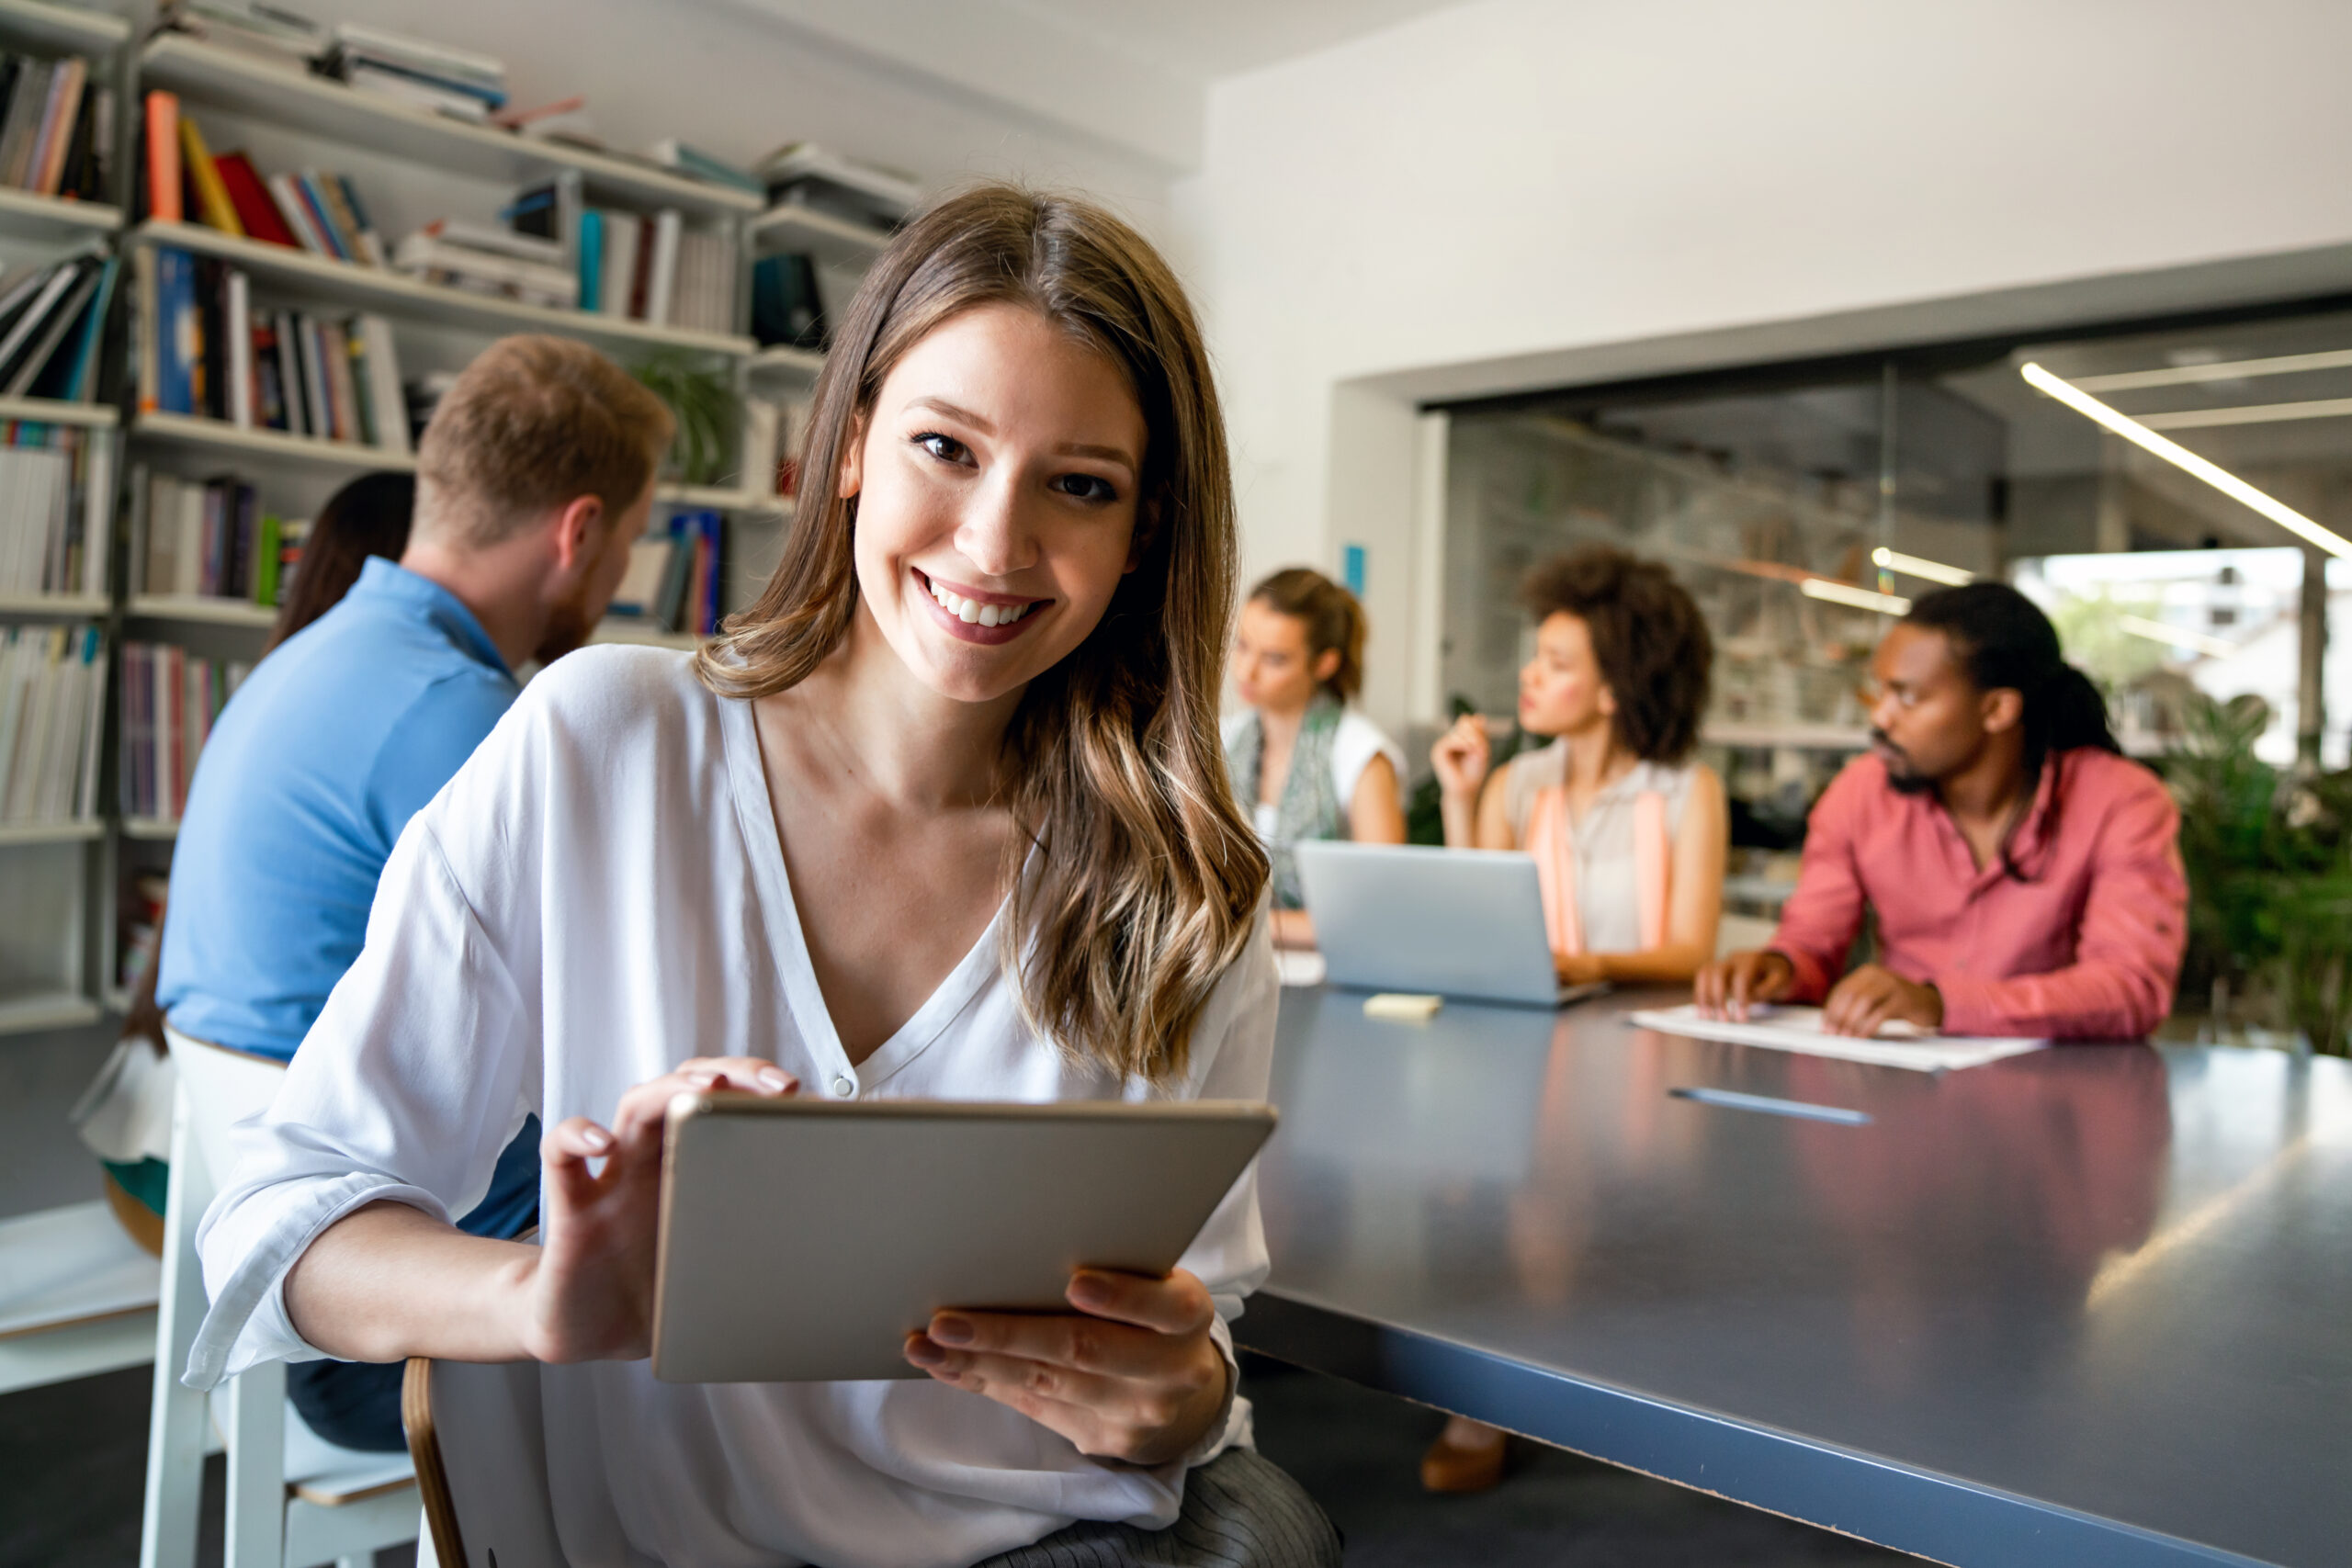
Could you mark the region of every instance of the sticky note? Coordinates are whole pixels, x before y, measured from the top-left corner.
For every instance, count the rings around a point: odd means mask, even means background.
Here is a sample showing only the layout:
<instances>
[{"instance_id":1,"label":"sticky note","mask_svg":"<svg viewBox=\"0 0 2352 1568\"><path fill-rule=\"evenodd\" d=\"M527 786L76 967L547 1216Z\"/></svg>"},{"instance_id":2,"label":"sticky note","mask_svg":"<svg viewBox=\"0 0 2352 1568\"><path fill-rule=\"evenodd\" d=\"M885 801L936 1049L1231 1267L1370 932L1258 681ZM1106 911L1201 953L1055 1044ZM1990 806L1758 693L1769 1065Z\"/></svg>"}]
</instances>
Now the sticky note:
<instances>
[{"instance_id":1,"label":"sticky note","mask_svg":"<svg viewBox=\"0 0 2352 1568\"><path fill-rule=\"evenodd\" d=\"M1443 1006L1443 998L1430 994L1381 993L1367 998L1363 1005L1365 1017L1418 1023L1426 1022Z\"/></svg>"}]
</instances>

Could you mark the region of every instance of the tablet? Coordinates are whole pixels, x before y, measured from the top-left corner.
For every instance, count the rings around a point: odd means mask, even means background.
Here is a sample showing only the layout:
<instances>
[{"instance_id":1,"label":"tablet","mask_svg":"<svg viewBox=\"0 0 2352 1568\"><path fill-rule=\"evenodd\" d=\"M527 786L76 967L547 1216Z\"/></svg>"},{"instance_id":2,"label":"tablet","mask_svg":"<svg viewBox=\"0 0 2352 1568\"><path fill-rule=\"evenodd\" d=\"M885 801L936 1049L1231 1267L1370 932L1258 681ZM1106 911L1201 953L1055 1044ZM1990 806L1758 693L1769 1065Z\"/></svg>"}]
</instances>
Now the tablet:
<instances>
[{"instance_id":1,"label":"tablet","mask_svg":"<svg viewBox=\"0 0 2352 1568\"><path fill-rule=\"evenodd\" d=\"M901 1354L905 1339L944 1307L1070 1312L1064 1293L1073 1270L1087 1266L1159 1276L1171 1270L1272 1131L1272 1107L1238 1101L1005 1103L943 1101L838 1102L718 1092L679 1095L669 1106L661 1201L652 1356L655 1377L671 1382L826 1382L924 1377Z\"/></svg>"}]
</instances>

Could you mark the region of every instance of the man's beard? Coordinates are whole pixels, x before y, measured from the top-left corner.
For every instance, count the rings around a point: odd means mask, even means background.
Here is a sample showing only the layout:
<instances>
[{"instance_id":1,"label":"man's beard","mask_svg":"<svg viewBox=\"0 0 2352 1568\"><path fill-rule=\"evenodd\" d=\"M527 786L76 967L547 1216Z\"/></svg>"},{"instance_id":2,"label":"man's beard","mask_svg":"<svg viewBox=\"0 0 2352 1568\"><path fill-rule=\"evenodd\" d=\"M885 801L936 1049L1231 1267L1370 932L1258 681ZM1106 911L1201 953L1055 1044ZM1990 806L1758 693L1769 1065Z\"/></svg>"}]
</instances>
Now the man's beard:
<instances>
[{"instance_id":1,"label":"man's beard","mask_svg":"<svg viewBox=\"0 0 2352 1568\"><path fill-rule=\"evenodd\" d=\"M1905 752L1893 742L1883 730L1873 727L1870 732L1870 739L1882 750L1888 785L1897 793L1907 795L1922 795L1933 792L1936 781L1917 771Z\"/></svg>"},{"instance_id":2,"label":"man's beard","mask_svg":"<svg viewBox=\"0 0 2352 1568\"><path fill-rule=\"evenodd\" d=\"M580 598L564 602L555 606L541 639L534 650L533 659L543 667L582 646L594 626L588 615L584 592Z\"/></svg>"}]
</instances>

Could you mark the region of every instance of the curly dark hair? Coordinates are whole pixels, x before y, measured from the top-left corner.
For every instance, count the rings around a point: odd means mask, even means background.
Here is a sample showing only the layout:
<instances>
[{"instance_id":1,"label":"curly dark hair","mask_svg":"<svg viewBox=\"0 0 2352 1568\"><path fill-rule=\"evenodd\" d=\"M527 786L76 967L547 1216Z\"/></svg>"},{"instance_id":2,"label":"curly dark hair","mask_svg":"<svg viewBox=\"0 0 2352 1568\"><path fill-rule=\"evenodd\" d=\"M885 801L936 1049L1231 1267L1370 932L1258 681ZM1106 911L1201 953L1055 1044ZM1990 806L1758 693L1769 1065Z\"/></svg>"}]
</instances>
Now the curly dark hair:
<instances>
[{"instance_id":1,"label":"curly dark hair","mask_svg":"<svg viewBox=\"0 0 2352 1568\"><path fill-rule=\"evenodd\" d=\"M1643 761L1679 762L1694 748L1710 695L1713 641L1698 604L1664 566L1613 547L1595 545L1545 560L1528 571L1520 599L1539 626L1555 613L1574 615L1586 624L1600 674L1617 702L1614 722L1619 740Z\"/></svg>"}]
</instances>

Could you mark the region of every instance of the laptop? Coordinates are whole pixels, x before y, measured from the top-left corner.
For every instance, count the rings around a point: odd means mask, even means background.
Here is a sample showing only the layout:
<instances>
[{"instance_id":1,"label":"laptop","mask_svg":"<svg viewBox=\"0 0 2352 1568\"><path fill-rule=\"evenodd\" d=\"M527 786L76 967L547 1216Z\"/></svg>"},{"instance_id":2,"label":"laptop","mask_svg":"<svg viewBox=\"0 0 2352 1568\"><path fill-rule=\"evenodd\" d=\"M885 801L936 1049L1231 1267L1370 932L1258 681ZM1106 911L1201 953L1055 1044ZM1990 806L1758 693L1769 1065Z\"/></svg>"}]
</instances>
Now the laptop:
<instances>
[{"instance_id":1,"label":"laptop","mask_svg":"<svg viewBox=\"0 0 2352 1568\"><path fill-rule=\"evenodd\" d=\"M1390 991L1430 992L1464 999L1554 1008L1606 991L1607 983L1561 984L1545 932L1535 862L1524 853L1309 840L1295 845L1306 898L1330 985Z\"/></svg>"}]
</instances>

